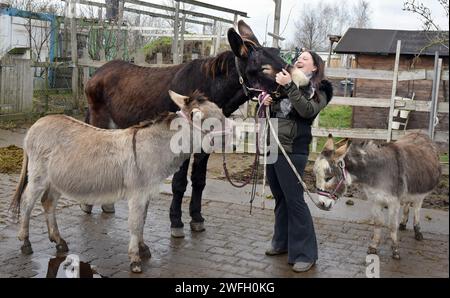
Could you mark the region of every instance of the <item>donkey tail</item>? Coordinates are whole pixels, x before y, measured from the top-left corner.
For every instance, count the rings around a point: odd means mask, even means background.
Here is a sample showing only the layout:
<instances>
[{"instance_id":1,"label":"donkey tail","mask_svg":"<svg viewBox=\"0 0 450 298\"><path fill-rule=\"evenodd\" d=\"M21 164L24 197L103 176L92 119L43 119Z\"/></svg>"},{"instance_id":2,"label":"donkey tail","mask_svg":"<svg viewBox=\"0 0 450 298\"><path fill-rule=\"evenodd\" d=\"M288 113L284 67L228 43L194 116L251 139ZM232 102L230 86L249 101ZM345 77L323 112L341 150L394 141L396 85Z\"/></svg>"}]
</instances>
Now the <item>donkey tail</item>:
<instances>
[{"instance_id":1,"label":"donkey tail","mask_svg":"<svg viewBox=\"0 0 450 298\"><path fill-rule=\"evenodd\" d=\"M22 196L23 193L28 181L28 174L27 170L28 166L28 157L25 151L24 151L22 167L18 185L17 186L15 193L12 200L9 208L17 218L20 213L20 207Z\"/></svg>"},{"instance_id":2,"label":"donkey tail","mask_svg":"<svg viewBox=\"0 0 450 298\"><path fill-rule=\"evenodd\" d=\"M86 110L85 120L84 118L85 123L90 124L90 110L88 107Z\"/></svg>"}]
</instances>

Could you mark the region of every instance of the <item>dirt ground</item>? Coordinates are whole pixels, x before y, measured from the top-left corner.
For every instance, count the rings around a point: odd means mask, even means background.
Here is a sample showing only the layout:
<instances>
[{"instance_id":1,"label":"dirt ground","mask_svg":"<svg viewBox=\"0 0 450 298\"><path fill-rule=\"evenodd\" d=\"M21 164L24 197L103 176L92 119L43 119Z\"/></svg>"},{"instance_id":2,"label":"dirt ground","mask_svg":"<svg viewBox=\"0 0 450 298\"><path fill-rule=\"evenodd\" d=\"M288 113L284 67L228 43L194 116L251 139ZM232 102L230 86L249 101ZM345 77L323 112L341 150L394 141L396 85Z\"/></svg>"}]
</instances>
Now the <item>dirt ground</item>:
<instances>
[{"instance_id":1,"label":"dirt ground","mask_svg":"<svg viewBox=\"0 0 450 298\"><path fill-rule=\"evenodd\" d=\"M254 160L254 155L246 154L227 154L226 159L227 167L231 177L236 182L243 182L250 173L252 164ZM429 196L423 201L423 208L436 209L448 211L449 209L449 176L442 175L439 184ZM223 169L223 159L221 154L211 154L208 165L208 178L226 180ZM315 189L314 178L312 170L313 162L309 162L305 170L305 173L303 178L309 189L311 191ZM353 197L366 200L365 194L358 190L358 185L353 185L348 187L345 196L352 198ZM262 183L263 173L261 166L258 177L260 183ZM351 202L346 203L351 204Z\"/></svg>"}]
</instances>

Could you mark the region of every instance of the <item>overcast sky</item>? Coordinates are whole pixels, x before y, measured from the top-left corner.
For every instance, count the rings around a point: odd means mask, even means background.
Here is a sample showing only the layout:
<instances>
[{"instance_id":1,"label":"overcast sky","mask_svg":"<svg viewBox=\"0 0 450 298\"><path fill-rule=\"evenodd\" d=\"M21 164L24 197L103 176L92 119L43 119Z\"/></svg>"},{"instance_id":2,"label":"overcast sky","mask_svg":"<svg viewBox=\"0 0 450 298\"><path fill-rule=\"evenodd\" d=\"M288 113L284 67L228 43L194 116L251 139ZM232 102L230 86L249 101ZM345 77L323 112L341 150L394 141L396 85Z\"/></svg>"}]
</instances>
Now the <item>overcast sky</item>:
<instances>
[{"instance_id":1,"label":"overcast sky","mask_svg":"<svg viewBox=\"0 0 450 298\"><path fill-rule=\"evenodd\" d=\"M403 0L370 0L372 28L387 29L421 30L422 26L419 17L412 13L403 11ZM260 41L264 41L266 22L268 18L268 31L273 32L274 0L217 0L211 1L201 0L199 1L206 2L225 7L246 12L250 18L244 19L252 28ZM280 33L285 28L282 36L288 40L292 40L295 30L294 21L302 17L302 9L304 5L309 3L314 4L320 1L332 3L336 2L350 6L358 0L282 0L282 7ZM449 21L437 0L422 0L420 1L430 8L435 19L442 29L447 30ZM223 14L207 9L197 8L196 11L223 16L232 19L232 15L227 13ZM268 36L267 40L270 45L272 39ZM288 21L288 15L292 8L292 11Z\"/></svg>"},{"instance_id":2,"label":"overcast sky","mask_svg":"<svg viewBox=\"0 0 450 298\"><path fill-rule=\"evenodd\" d=\"M422 30L422 23L418 15L408 12L402 10L404 0L369 0L371 21L371 28L386 29ZM243 18L252 28L261 43L265 42L266 36L266 23L268 32L273 32L273 21L275 4L273 0L197 0L201 2L205 2L228 8L247 12L249 18ZM359 0L282 0L282 6L280 32L282 37L286 38L286 44L293 41L295 30L295 21L301 18L304 5L315 5L320 2L325 3L337 3L351 7ZM439 0L417 0L431 9L433 18L438 25L444 30L449 30L449 21L438 1ZM196 7L195 11L202 12L222 17L233 20L233 15L200 7ZM172 0L141 0L143 1L168 5ZM268 46L272 44L272 37L267 37ZM151 9L151 10L161 13L163 11ZM32 1L43 1L41 0L29 0ZM330 35L336 32L329 32ZM93 1L105 2L100 0ZM129 2L126 6L130 6Z\"/></svg>"}]
</instances>

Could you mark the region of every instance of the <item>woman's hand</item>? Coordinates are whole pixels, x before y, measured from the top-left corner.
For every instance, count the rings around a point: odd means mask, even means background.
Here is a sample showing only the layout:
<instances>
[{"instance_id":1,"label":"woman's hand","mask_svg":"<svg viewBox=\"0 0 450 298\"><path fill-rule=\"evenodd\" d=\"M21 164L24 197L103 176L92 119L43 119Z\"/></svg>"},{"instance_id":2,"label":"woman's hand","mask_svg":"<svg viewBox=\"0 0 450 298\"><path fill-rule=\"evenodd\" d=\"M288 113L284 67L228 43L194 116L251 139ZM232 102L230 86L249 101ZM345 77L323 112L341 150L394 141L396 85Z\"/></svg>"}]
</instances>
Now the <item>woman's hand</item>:
<instances>
[{"instance_id":1,"label":"woman's hand","mask_svg":"<svg viewBox=\"0 0 450 298\"><path fill-rule=\"evenodd\" d=\"M262 104L266 106L270 106L273 102L273 100L269 94L267 94L263 99Z\"/></svg>"},{"instance_id":2,"label":"woman's hand","mask_svg":"<svg viewBox=\"0 0 450 298\"><path fill-rule=\"evenodd\" d=\"M291 75L284 69L282 69L282 72L277 73L276 76L276 81L278 84L283 86L289 84L292 80Z\"/></svg>"}]
</instances>

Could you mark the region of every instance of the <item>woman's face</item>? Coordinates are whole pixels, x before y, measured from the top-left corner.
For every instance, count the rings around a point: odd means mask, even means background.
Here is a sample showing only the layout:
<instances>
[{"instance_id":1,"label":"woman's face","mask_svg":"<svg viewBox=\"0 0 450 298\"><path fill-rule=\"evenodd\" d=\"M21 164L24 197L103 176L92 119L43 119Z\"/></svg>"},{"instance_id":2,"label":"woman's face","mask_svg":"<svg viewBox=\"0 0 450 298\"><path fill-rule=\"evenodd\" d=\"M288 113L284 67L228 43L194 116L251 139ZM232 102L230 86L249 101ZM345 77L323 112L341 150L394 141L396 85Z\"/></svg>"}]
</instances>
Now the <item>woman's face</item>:
<instances>
[{"instance_id":1,"label":"woman's face","mask_svg":"<svg viewBox=\"0 0 450 298\"><path fill-rule=\"evenodd\" d=\"M317 70L317 68L314 64L314 61L310 53L308 52L303 52L298 58L295 64L296 67L302 70L305 74L309 74L312 73Z\"/></svg>"}]
</instances>

